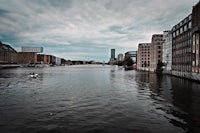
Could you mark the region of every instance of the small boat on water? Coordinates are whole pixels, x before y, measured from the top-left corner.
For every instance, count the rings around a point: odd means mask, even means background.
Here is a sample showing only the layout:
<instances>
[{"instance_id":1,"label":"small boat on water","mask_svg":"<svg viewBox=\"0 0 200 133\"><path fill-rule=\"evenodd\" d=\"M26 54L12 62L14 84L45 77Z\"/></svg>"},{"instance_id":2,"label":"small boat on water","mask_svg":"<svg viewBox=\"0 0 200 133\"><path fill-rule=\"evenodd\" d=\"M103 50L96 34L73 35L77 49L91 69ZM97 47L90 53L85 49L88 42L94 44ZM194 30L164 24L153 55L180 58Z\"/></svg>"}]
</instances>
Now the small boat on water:
<instances>
[{"instance_id":1,"label":"small boat on water","mask_svg":"<svg viewBox=\"0 0 200 133\"><path fill-rule=\"evenodd\" d=\"M31 78L36 78L40 75L34 73L30 73L28 76Z\"/></svg>"}]
</instances>

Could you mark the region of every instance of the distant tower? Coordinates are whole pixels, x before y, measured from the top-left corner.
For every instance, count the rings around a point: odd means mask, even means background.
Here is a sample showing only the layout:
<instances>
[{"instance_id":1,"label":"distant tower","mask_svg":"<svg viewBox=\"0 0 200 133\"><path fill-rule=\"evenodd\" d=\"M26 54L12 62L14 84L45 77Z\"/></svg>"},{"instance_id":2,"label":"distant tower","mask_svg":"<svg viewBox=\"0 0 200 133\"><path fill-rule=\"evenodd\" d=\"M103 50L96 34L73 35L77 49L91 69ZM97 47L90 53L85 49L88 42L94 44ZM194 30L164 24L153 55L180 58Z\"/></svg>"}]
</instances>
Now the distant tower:
<instances>
[{"instance_id":1,"label":"distant tower","mask_svg":"<svg viewBox=\"0 0 200 133\"><path fill-rule=\"evenodd\" d=\"M115 49L111 49L111 59L115 59Z\"/></svg>"},{"instance_id":2,"label":"distant tower","mask_svg":"<svg viewBox=\"0 0 200 133\"><path fill-rule=\"evenodd\" d=\"M115 53L115 49L111 49L111 54L110 63L111 65L115 65L116 63Z\"/></svg>"}]
</instances>

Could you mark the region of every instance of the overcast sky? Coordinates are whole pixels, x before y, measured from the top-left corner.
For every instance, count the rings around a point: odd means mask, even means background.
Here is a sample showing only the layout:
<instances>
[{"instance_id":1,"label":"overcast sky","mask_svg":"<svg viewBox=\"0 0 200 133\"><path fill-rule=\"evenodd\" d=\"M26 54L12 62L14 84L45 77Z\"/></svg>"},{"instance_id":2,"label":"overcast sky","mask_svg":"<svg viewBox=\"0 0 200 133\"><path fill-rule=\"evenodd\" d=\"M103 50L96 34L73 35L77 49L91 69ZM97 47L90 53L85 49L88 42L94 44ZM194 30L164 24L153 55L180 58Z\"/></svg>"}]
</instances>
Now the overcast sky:
<instances>
[{"instance_id":1,"label":"overcast sky","mask_svg":"<svg viewBox=\"0 0 200 133\"><path fill-rule=\"evenodd\" d=\"M152 34L158 34L170 29L192 12L192 7L200 0L0 0L0 41L10 44L18 51L20 51L22 46L40 46L44 47L44 54L51 54L62 58L74 60L85 60L108 61L110 57L110 48L116 48L116 55L120 53L125 53L126 51L137 50L138 43L147 42L151 42L151 38Z\"/></svg>"}]
</instances>

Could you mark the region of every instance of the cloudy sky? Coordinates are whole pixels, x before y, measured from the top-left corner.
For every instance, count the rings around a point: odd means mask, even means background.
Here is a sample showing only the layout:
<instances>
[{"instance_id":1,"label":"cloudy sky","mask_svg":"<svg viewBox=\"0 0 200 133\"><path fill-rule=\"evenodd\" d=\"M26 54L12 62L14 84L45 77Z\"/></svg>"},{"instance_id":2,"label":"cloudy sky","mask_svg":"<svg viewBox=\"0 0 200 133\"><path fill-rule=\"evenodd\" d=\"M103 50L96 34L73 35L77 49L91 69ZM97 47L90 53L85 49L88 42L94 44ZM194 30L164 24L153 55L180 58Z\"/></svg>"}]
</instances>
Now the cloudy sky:
<instances>
[{"instance_id":1,"label":"cloudy sky","mask_svg":"<svg viewBox=\"0 0 200 133\"><path fill-rule=\"evenodd\" d=\"M161 33L165 30L169 30L176 24L192 12L192 6L196 4L199 0L123 0L0 0L0 41L10 44L18 51L20 51L21 46L40 46L44 47L44 54L51 54L62 58L76 60L85 60L108 61L110 57L110 48L116 48L116 54L127 52L125 51L137 50L138 43L151 41L151 35Z\"/></svg>"}]
</instances>

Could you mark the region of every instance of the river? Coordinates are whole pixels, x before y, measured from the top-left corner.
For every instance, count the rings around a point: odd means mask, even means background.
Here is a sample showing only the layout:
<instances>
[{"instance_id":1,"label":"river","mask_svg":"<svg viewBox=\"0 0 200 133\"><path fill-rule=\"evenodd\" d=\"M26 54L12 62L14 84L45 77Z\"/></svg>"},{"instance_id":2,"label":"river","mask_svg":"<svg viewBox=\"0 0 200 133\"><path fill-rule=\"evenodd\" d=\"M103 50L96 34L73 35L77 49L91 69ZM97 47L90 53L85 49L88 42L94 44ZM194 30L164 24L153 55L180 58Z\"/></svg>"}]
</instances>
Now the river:
<instances>
[{"instance_id":1,"label":"river","mask_svg":"<svg viewBox=\"0 0 200 133\"><path fill-rule=\"evenodd\" d=\"M28 68L6 69L0 70L0 133L33 133L37 132L42 133L48 132L65 133L65 132L80 133L84 132L91 133L115 133L117 132L126 133L195 133L200 132L200 84L191 81L165 75L159 76L153 73L134 71L136 70L126 71L116 66L86 65L69 66L38 68ZM27 76L33 72L37 73L40 76L37 78L31 78Z\"/></svg>"}]
</instances>

